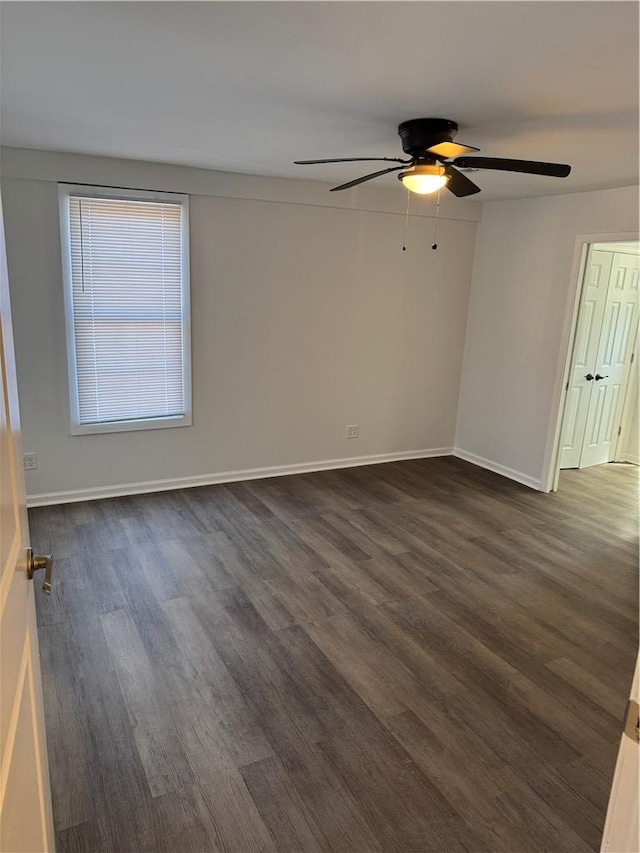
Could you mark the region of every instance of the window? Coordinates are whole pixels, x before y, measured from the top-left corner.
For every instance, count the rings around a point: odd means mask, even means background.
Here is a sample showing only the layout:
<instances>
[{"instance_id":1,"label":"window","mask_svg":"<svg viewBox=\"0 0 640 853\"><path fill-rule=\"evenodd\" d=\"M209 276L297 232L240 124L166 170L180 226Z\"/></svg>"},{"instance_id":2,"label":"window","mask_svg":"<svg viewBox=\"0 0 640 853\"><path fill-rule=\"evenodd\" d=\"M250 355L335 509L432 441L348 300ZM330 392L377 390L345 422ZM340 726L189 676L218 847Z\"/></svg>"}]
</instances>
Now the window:
<instances>
[{"instance_id":1,"label":"window","mask_svg":"<svg viewBox=\"0 0 640 853\"><path fill-rule=\"evenodd\" d=\"M188 269L188 197L174 194L60 185L59 189L71 407L71 433L76 434L179 426L191 424L190 399L189 286Z\"/></svg>"}]
</instances>

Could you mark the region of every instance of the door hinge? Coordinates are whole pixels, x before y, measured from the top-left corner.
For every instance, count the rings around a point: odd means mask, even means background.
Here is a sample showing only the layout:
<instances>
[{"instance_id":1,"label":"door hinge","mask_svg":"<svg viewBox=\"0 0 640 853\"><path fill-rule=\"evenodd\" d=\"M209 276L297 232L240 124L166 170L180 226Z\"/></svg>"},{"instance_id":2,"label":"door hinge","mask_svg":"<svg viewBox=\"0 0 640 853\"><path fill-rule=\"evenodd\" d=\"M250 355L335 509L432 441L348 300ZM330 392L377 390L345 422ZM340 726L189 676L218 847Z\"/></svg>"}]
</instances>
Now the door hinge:
<instances>
[{"instance_id":1,"label":"door hinge","mask_svg":"<svg viewBox=\"0 0 640 853\"><path fill-rule=\"evenodd\" d=\"M629 699L625 715L623 734L627 736L636 743L640 743L640 707L635 700Z\"/></svg>"},{"instance_id":2,"label":"door hinge","mask_svg":"<svg viewBox=\"0 0 640 853\"><path fill-rule=\"evenodd\" d=\"M622 431L622 426L619 426L617 433L618 436L620 436Z\"/></svg>"},{"instance_id":3,"label":"door hinge","mask_svg":"<svg viewBox=\"0 0 640 853\"><path fill-rule=\"evenodd\" d=\"M632 364L634 362L635 354L636 353L632 353L631 356L630 363Z\"/></svg>"},{"instance_id":4,"label":"door hinge","mask_svg":"<svg viewBox=\"0 0 640 853\"><path fill-rule=\"evenodd\" d=\"M569 388L569 383L568 380L565 386L565 390L566 392Z\"/></svg>"}]
</instances>

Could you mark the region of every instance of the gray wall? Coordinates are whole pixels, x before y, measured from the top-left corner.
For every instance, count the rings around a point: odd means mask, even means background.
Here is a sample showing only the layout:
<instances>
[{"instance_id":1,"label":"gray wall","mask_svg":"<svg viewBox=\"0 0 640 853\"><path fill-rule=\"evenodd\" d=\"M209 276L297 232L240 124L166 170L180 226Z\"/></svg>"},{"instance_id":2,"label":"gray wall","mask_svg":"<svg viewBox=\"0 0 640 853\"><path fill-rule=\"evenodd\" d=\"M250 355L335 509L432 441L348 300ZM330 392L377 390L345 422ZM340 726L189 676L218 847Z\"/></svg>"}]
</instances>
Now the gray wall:
<instances>
[{"instance_id":1,"label":"gray wall","mask_svg":"<svg viewBox=\"0 0 640 853\"><path fill-rule=\"evenodd\" d=\"M628 239L638 239L638 187L631 187L567 195L485 204L477 238L456 439L457 452L471 460L538 487L545 488L553 436L549 426L555 423L559 403L558 364L564 364L568 343L566 336L574 306L571 296L572 273L577 235L632 232Z\"/></svg>"},{"instance_id":2,"label":"gray wall","mask_svg":"<svg viewBox=\"0 0 640 853\"><path fill-rule=\"evenodd\" d=\"M454 199L443 201L437 252L431 251L433 199L412 201L408 252L401 252L405 197L401 191L365 187L335 196L321 183L245 176L103 158L5 149L2 158L2 187L25 452L38 452L39 469L27 473L27 490L33 502L128 491L150 482L201 482L262 468L342 463L352 458L448 452L453 447L476 227L481 205ZM56 184L58 180L190 192L193 392L193 427L85 436L70 436L67 374ZM345 426L358 422L361 438L346 441Z\"/></svg>"}]
</instances>

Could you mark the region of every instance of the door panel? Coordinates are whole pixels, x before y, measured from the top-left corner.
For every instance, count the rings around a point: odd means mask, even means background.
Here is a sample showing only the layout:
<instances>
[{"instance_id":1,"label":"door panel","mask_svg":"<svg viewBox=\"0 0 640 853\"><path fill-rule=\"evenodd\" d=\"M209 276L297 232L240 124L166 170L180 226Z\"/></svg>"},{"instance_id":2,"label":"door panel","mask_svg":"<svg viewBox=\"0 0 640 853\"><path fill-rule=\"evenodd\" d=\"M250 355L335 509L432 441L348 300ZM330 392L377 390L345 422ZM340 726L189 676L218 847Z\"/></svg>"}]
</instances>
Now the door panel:
<instances>
[{"instance_id":1,"label":"door panel","mask_svg":"<svg viewBox=\"0 0 640 853\"><path fill-rule=\"evenodd\" d=\"M580 446L581 440L581 436L577 435L577 430L579 414L584 405L583 397L588 393L586 388L575 386L569 389L566 403L565 414L565 419L563 431L564 438L563 443L563 451L566 451L565 461L570 460L573 449Z\"/></svg>"},{"instance_id":2,"label":"door panel","mask_svg":"<svg viewBox=\"0 0 640 853\"><path fill-rule=\"evenodd\" d=\"M33 676L34 670L30 655L31 637L28 637L24 648L16 701L15 732L13 736L13 753L20 756L20 760L12 760L9 765L2 819L2 842L0 849L14 853L40 851L46 849L42 833L47 816L42 812L43 802L36 797L41 785L38 771L39 765L39 744L34 736L33 709L37 699L34 690ZM25 804L28 808L30 817L28 822L24 820Z\"/></svg>"},{"instance_id":3,"label":"door panel","mask_svg":"<svg viewBox=\"0 0 640 853\"><path fill-rule=\"evenodd\" d=\"M632 728L638 720L634 713L629 713L630 726L626 727L621 739L608 808L601 847L602 853L637 853L640 849L639 805L640 801L639 781L640 761L640 746ZM639 690L639 669L640 661L637 661L630 696L636 705L640 699ZM628 711L633 712L631 704Z\"/></svg>"},{"instance_id":4,"label":"door panel","mask_svg":"<svg viewBox=\"0 0 640 853\"><path fill-rule=\"evenodd\" d=\"M640 276L640 260L638 256L615 253L612 257L612 263L596 359L592 368L595 375L603 378L593 380L586 420L587 427L584 445L579 464L580 468L613 461L624 400L624 392L627 382L635 333L638 322L638 284Z\"/></svg>"},{"instance_id":5,"label":"door panel","mask_svg":"<svg viewBox=\"0 0 640 853\"><path fill-rule=\"evenodd\" d=\"M593 367L596 359L606 302L613 257L612 253L591 249L585 275L584 292L576 338L563 424L560 468L578 467L581 458L591 394L594 380L586 380L586 375L593 372Z\"/></svg>"},{"instance_id":6,"label":"door panel","mask_svg":"<svg viewBox=\"0 0 640 853\"><path fill-rule=\"evenodd\" d=\"M39 659L37 640L33 584L27 577L28 528L23 473L21 465L21 442L6 259L0 201L0 371L2 383L0 410L0 521L3 527L0 543L0 661L2 676L0 687L0 851L53 851L53 831Z\"/></svg>"},{"instance_id":7,"label":"door panel","mask_svg":"<svg viewBox=\"0 0 640 853\"><path fill-rule=\"evenodd\" d=\"M599 454L604 446L609 447L614 438L615 422L615 416L619 396L620 386L616 385L600 386L593 387L590 402L590 412L583 453L585 459L589 451L594 450L594 457ZM595 462L589 463L581 461L580 467L584 467L588 464L600 464ZM602 461L609 461L607 458Z\"/></svg>"}]
</instances>

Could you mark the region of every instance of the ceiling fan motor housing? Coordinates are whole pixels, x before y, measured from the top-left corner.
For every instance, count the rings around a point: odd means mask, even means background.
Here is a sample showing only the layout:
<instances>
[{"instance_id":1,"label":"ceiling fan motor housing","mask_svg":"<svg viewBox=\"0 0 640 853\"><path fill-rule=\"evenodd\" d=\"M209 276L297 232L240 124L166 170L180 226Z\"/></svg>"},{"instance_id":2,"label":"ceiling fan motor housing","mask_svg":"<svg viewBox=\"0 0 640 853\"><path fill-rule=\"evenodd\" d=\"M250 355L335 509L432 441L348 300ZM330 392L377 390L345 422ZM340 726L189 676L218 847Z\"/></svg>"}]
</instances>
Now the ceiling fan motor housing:
<instances>
[{"instance_id":1,"label":"ceiling fan motor housing","mask_svg":"<svg viewBox=\"0 0 640 853\"><path fill-rule=\"evenodd\" d=\"M401 139L403 151L413 157L417 157L424 153L428 148L442 142L452 141L458 130L458 124L450 120L438 118L423 118L405 121L398 126L398 133Z\"/></svg>"}]
</instances>

